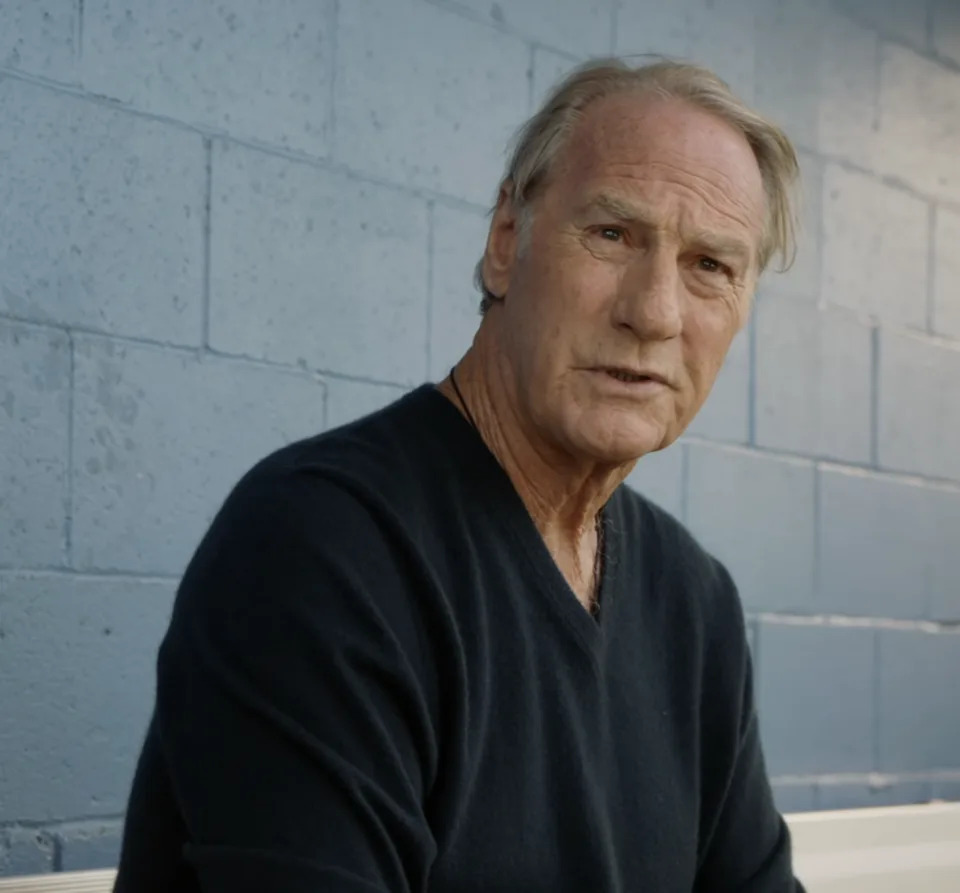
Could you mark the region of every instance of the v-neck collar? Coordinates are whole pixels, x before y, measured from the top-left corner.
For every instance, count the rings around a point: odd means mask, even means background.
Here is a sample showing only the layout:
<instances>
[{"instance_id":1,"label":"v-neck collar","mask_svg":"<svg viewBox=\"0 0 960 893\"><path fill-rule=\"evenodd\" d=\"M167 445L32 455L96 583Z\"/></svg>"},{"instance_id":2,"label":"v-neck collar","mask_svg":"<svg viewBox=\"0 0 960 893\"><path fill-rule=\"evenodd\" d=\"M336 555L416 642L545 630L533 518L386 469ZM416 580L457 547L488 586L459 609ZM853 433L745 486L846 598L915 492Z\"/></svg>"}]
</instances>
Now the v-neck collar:
<instances>
[{"instance_id":1,"label":"v-neck collar","mask_svg":"<svg viewBox=\"0 0 960 893\"><path fill-rule=\"evenodd\" d=\"M598 596L599 610L593 614L582 604L561 571L509 476L476 430L451 401L432 384L426 384L413 393L423 392L424 399L435 403L448 420L450 439L444 442L444 450L455 449L463 460L464 480L473 492L476 502L495 523L520 545L519 552L540 584L538 595L546 599L557 615L595 662L599 661L615 599L616 569L620 544L617 525L614 521L616 492L601 512L603 548Z\"/></svg>"}]
</instances>

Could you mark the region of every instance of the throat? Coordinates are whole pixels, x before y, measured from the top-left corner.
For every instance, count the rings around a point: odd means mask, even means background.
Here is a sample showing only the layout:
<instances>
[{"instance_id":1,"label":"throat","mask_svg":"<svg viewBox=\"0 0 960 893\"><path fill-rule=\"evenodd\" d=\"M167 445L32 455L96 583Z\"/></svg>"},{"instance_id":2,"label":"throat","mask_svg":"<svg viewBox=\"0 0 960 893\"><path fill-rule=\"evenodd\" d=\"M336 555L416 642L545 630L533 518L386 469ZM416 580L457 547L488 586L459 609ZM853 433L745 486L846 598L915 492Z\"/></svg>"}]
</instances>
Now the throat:
<instances>
[{"instance_id":1,"label":"throat","mask_svg":"<svg viewBox=\"0 0 960 893\"><path fill-rule=\"evenodd\" d=\"M549 537L544 537L548 549L572 593L588 613L594 614L598 612L603 570L603 526L599 514L595 528L575 546L560 547L559 543L552 543Z\"/></svg>"}]
</instances>

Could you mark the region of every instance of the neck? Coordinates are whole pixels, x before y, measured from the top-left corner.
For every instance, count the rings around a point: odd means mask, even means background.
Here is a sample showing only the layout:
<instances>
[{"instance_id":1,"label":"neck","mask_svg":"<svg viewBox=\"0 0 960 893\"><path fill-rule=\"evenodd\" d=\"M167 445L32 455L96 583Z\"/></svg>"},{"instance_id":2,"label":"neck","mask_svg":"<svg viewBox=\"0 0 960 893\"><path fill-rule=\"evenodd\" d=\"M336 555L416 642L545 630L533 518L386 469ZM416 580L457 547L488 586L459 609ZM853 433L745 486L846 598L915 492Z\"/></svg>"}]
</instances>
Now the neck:
<instances>
[{"instance_id":1,"label":"neck","mask_svg":"<svg viewBox=\"0 0 960 893\"><path fill-rule=\"evenodd\" d=\"M485 342L482 326L474 345L455 368L456 389L449 377L438 387L474 426L510 479L552 555L574 590L585 604L593 602L598 538L598 518L603 507L634 464L611 466L586 457L572 456L538 432L532 420L524 417L511 372Z\"/></svg>"}]
</instances>

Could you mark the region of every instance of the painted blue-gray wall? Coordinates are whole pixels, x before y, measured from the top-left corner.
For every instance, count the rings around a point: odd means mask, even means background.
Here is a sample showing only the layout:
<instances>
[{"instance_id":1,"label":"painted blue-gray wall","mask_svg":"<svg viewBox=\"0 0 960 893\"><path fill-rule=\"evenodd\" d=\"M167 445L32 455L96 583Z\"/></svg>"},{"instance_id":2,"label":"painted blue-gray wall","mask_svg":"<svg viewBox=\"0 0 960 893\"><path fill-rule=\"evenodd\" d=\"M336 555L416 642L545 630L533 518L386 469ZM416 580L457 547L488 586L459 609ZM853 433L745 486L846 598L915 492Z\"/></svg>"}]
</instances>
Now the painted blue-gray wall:
<instances>
[{"instance_id":1,"label":"painted blue-gray wall","mask_svg":"<svg viewBox=\"0 0 960 893\"><path fill-rule=\"evenodd\" d=\"M951 0L500 0L124 0L0 0L0 874L109 865L115 860L126 794L152 696L152 664L180 571L227 489L253 461L282 443L346 421L445 371L467 345L478 318L470 280L508 136L560 72L587 55L654 52L688 56L716 68L747 98L783 123L801 150L805 179L805 233L795 269L763 283L750 327L737 341L709 403L680 445L641 461L631 482L676 513L729 564L741 588L755 650L760 715L771 774L784 810L960 797L960 3Z\"/></svg>"}]
</instances>

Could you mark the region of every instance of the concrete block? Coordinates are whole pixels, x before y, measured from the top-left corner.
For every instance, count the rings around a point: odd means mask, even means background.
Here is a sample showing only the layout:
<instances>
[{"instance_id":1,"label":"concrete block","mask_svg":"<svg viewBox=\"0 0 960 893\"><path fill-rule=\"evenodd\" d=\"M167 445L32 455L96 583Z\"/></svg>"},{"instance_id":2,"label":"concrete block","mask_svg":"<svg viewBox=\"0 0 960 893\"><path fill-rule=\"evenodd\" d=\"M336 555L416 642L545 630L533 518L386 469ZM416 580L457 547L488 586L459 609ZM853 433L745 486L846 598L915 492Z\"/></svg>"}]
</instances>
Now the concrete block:
<instances>
[{"instance_id":1,"label":"concrete block","mask_svg":"<svg viewBox=\"0 0 960 893\"><path fill-rule=\"evenodd\" d=\"M469 9L495 26L520 35L527 39L576 55L602 56L610 53L614 0L510 0L506 2L491 2L487 0L459 0L459 5Z\"/></svg>"},{"instance_id":2,"label":"concrete block","mask_svg":"<svg viewBox=\"0 0 960 893\"><path fill-rule=\"evenodd\" d=\"M533 52L532 88L530 114L536 111L546 99L547 95L578 63L565 56L537 46Z\"/></svg>"},{"instance_id":3,"label":"concrete block","mask_svg":"<svg viewBox=\"0 0 960 893\"><path fill-rule=\"evenodd\" d=\"M53 871L54 866L56 843L52 835L41 829L12 826L0 833L0 877L11 877L24 875L43 874Z\"/></svg>"},{"instance_id":4,"label":"concrete block","mask_svg":"<svg viewBox=\"0 0 960 893\"><path fill-rule=\"evenodd\" d=\"M930 491L923 487L860 471L822 468L819 474L820 491L818 525L819 591L817 599L818 609L826 613L881 617L922 619L928 615L932 526Z\"/></svg>"},{"instance_id":5,"label":"concrete block","mask_svg":"<svg viewBox=\"0 0 960 893\"><path fill-rule=\"evenodd\" d=\"M78 27L77 3L73 0L5 0L0 6L0 67L14 69L60 81L74 81L76 77L76 31Z\"/></svg>"},{"instance_id":6,"label":"concrete block","mask_svg":"<svg viewBox=\"0 0 960 893\"><path fill-rule=\"evenodd\" d=\"M939 334L960 339L960 249L960 213L941 207L936 210L934 238L934 287L933 330Z\"/></svg>"},{"instance_id":7,"label":"concrete block","mask_svg":"<svg viewBox=\"0 0 960 893\"><path fill-rule=\"evenodd\" d=\"M957 383L960 379L960 346L950 346L917 336L885 330L881 334L879 363L878 454L881 467L915 472L960 482L960 402L957 398Z\"/></svg>"},{"instance_id":8,"label":"concrete block","mask_svg":"<svg viewBox=\"0 0 960 893\"><path fill-rule=\"evenodd\" d=\"M960 72L898 45L883 44L881 50L878 147L874 166L878 173L901 180L918 191L954 202L960 201L960 165L956 162L960 154L960 105L956 102L960 88Z\"/></svg>"},{"instance_id":9,"label":"concrete block","mask_svg":"<svg viewBox=\"0 0 960 893\"><path fill-rule=\"evenodd\" d=\"M0 197L5 211L0 217L0 311L25 318L186 344L200 343L203 276L203 212L205 197L205 161L201 137L23 82L7 79L0 82L0 159Z\"/></svg>"},{"instance_id":10,"label":"concrete block","mask_svg":"<svg viewBox=\"0 0 960 893\"><path fill-rule=\"evenodd\" d=\"M877 71L879 56L879 39L875 30L835 12L825 12L822 27L819 67L819 112L818 121L819 147L822 152L846 158L870 169L878 152L877 116L879 99Z\"/></svg>"},{"instance_id":11,"label":"concrete block","mask_svg":"<svg viewBox=\"0 0 960 893\"><path fill-rule=\"evenodd\" d=\"M929 542L930 564L930 618L939 621L960 622L960 524L960 490L933 487L928 490L932 521Z\"/></svg>"},{"instance_id":12,"label":"concrete block","mask_svg":"<svg viewBox=\"0 0 960 893\"><path fill-rule=\"evenodd\" d=\"M760 294L771 294L804 300L813 303L818 302L821 292L821 277L822 257L821 238L823 207L823 160L806 152L798 151L801 174L799 196L799 225L796 233L797 251L793 264L784 272L778 272L782 267L782 260L776 255L760 281L759 290Z\"/></svg>"},{"instance_id":13,"label":"concrete block","mask_svg":"<svg viewBox=\"0 0 960 893\"><path fill-rule=\"evenodd\" d=\"M928 209L926 202L866 175L829 164L824 177L823 297L829 302L896 324L925 329L927 312Z\"/></svg>"},{"instance_id":14,"label":"concrete block","mask_svg":"<svg viewBox=\"0 0 960 893\"><path fill-rule=\"evenodd\" d=\"M749 438L750 370L750 328L753 324L752 319L734 339L710 395L687 429L687 433L709 439L734 443L746 443Z\"/></svg>"},{"instance_id":15,"label":"concrete block","mask_svg":"<svg viewBox=\"0 0 960 893\"><path fill-rule=\"evenodd\" d=\"M682 520L683 506L683 490L686 444L676 443L665 449L641 457L625 481L626 484L677 518Z\"/></svg>"},{"instance_id":16,"label":"concrete block","mask_svg":"<svg viewBox=\"0 0 960 893\"><path fill-rule=\"evenodd\" d=\"M64 824L57 829L57 838L60 846L61 862L61 871L82 871L114 868L118 865L123 833L123 822L118 820L103 822L89 821Z\"/></svg>"},{"instance_id":17,"label":"concrete block","mask_svg":"<svg viewBox=\"0 0 960 893\"><path fill-rule=\"evenodd\" d=\"M103 339L83 339L77 344L74 437L74 556L76 567L179 574L224 498L243 473L263 456L288 442L319 432L323 426L324 387L308 373L137 345L122 346Z\"/></svg>"},{"instance_id":18,"label":"concrete block","mask_svg":"<svg viewBox=\"0 0 960 893\"><path fill-rule=\"evenodd\" d=\"M850 783L820 784L818 794L818 808L822 810L834 810L857 809L922 804L930 801L932 793L931 783L924 781L898 781L893 783L877 785Z\"/></svg>"},{"instance_id":19,"label":"concrete block","mask_svg":"<svg viewBox=\"0 0 960 893\"><path fill-rule=\"evenodd\" d=\"M397 191L234 145L218 145L214 155L211 256L210 343L216 350L368 378L412 384L421 382L426 374L428 255L427 204Z\"/></svg>"},{"instance_id":20,"label":"concrete block","mask_svg":"<svg viewBox=\"0 0 960 893\"><path fill-rule=\"evenodd\" d=\"M926 45L926 17L925 2L919 3L915 0L846 0L839 0L839 8L879 31L885 37L903 41L922 48Z\"/></svg>"},{"instance_id":21,"label":"concrete block","mask_svg":"<svg viewBox=\"0 0 960 893\"><path fill-rule=\"evenodd\" d=\"M668 4L650 4L633 0L620 5L617 22L616 49L619 54L655 53L685 58L710 69L726 80L740 97L750 103L754 93L754 58L756 39L754 1L750 0L726 0L721 5L709 0L677 0Z\"/></svg>"},{"instance_id":22,"label":"concrete block","mask_svg":"<svg viewBox=\"0 0 960 893\"><path fill-rule=\"evenodd\" d=\"M387 405L396 401L405 394L405 389L394 386L329 378L325 380L327 395L326 428L332 429L374 412Z\"/></svg>"},{"instance_id":23,"label":"concrete block","mask_svg":"<svg viewBox=\"0 0 960 893\"><path fill-rule=\"evenodd\" d=\"M932 799L951 802L956 801L960 802L960 779L951 779L932 782Z\"/></svg>"},{"instance_id":24,"label":"concrete block","mask_svg":"<svg viewBox=\"0 0 960 893\"><path fill-rule=\"evenodd\" d=\"M493 202L503 167L506 142L525 117L528 106L529 49L520 39L418 0L353 0L340 6L336 83L336 159L359 171L410 186L423 187L485 205Z\"/></svg>"},{"instance_id":25,"label":"concrete block","mask_svg":"<svg viewBox=\"0 0 960 893\"><path fill-rule=\"evenodd\" d=\"M236 0L228 4L197 3L187 0L159 3L131 3L126 0L85 0L83 72L84 85L90 90L151 112L240 137L277 144L319 156L328 153L333 55L334 0Z\"/></svg>"},{"instance_id":26,"label":"concrete block","mask_svg":"<svg viewBox=\"0 0 960 893\"><path fill-rule=\"evenodd\" d=\"M793 141L814 150L818 145L819 131L820 75L820 47L823 40L823 28L826 18L822 0L799 3L788 0L765 0L758 5L757 14L755 56L756 83L755 100L758 108L784 128Z\"/></svg>"},{"instance_id":27,"label":"concrete block","mask_svg":"<svg viewBox=\"0 0 960 893\"><path fill-rule=\"evenodd\" d=\"M930 5L931 29L933 48L938 54L960 65L960 5L953 0L928 0Z\"/></svg>"},{"instance_id":28,"label":"concrete block","mask_svg":"<svg viewBox=\"0 0 960 893\"><path fill-rule=\"evenodd\" d=\"M871 450L872 362L872 331L848 313L781 298L764 298L758 302L755 320L756 332L755 437L759 446L867 463Z\"/></svg>"},{"instance_id":29,"label":"concrete block","mask_svg":"<svg viewBox=\"0 0 960 893\"><path fill-rule=\"evenodd\" d=\"M960 675L960 635L953 633L928 633L917 631L883 630L878 633L879 662L878 685L878 728L880 769L886 771L921 771L942 769L953 770L960 768L960 688L955 684Z\"/></svg>"},{"instance_id":30,"label":"concrete block","mask_svg":"<svg viewBox=\"0 0 960 893\"><path fill-rule=\"evenodd\" d=\"M812 597L814 542L814 468L811 462L778 458L751 451L725 449L690 443L687 448L686 522L703 544L729 566L747 611L808 611Z\"/></svg>"},{"instance_id":31,"label":"concrete block","mask_svg":"<svg viewBox=\"0 0 960 893\"><path fill-rule=\"evenodd\" d=\"M0 648L0 703L4 704L4 758L0 767L0 821L46 821L65 816L115 815L123 811L153 699L155 654L168 621L174 593L173 582L110 578L75 577L59 574L4 574L0 576L0 612L4 647Z\"/></svg>"},{"instance_id":32,"label":"concrete block","mask_svg":"<svg viewBox=\"0 0 960 893\"><path fill-rule=\"evenodd\" d=\"M0 565L25 567L62 564L65 558L66 536L70 366L70 348L67 335L0 322Z\"/></svg>"},{"instance_id":33,"label":"concrete block","mask_svg":"<svg viewBox=\"0 0 960 893\"><path fill-rule=\"evenodd\" d=\"M430 375L433 380L441 380L469 348L481 321L479 313L480 294L473 284L474 268L484 252L489 224L488 216L437 205L432 210L432 231L430 341Z\"/></svg>"},{"instance_id":34,"label":"concrete block","mask_svg":"<svg viewBox=\"0 0 960 893\"><path fill-rule=\"evenodd\" d=\"M619 55L657 54L675 58L686 58L690 55L689 18L698 0L680 0L670 5L644 3L639 0L621 0L618 7L615 34L615 52ZM638 64L645 60L635 59Z\"/></svg>"},{"instance_id":35,"label":"concrete block","mask_svg":"<svg viewBox=\"0 0 960 893\"><path fill-rule=\"evenodd\" d=\"M816 798L817 793L816 786L810 783L798 784L786 784L774 782L772 786L776 808L783 814L797 813L815 811L817 807Z\"/></svg>"},{"instance_id":36,"label":"concrete block","mask_svg":"<svg viewBox=\"0 0 960 893\"><path fill-rule=\"evenodd\" d=\"M874 633L869 629L763 623L759 626L759 687L758 710L768 767L771 774L817 774L870 771L873 759L873 697Z\"/></svg>"}]
</instances>

